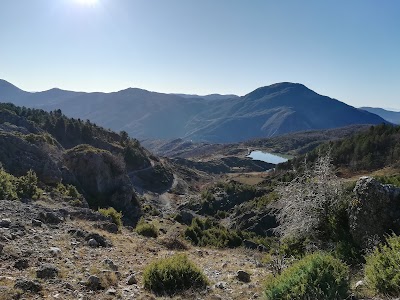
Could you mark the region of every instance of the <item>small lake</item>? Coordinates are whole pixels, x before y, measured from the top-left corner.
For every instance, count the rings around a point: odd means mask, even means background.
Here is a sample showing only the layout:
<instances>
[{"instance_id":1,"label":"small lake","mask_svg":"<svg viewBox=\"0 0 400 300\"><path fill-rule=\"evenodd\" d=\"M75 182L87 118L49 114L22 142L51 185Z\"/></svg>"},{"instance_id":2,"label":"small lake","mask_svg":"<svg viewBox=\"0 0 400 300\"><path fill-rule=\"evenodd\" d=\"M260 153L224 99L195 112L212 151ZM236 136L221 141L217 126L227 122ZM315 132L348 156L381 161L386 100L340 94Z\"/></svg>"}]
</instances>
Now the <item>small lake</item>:
<instances>
[{"instance_id":1,"label":"small lake","mask_svg":"<svg viewBox=\"0 0 400 300\"><path fill-rule=\"evenodd\" d=\"M277 155L265 152L260 151L256 150L258 151L253 151L248 155L246 156L251 158L254 160L258 160L263 161L268 163L277 164L282 163L288 161L288 159L282 157Z\"/></svg>"}]
</instances>

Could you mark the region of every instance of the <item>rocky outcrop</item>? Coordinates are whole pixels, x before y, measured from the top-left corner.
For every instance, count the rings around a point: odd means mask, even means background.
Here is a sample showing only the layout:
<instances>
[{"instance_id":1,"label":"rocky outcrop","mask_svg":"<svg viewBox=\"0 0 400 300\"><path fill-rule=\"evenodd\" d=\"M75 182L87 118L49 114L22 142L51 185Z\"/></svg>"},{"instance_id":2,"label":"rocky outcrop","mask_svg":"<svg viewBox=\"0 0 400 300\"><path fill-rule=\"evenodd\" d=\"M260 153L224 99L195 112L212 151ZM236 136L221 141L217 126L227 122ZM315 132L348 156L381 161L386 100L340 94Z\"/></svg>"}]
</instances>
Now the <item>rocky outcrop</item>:
<instances>
[{"instance_id":1,"label":"rocky outcrop","mask_svg":"<svg viewBox=\"0 0 400 300\"><path fill-rule=\"evenodd\" d=\"M28 170L32 169L37 175L40 180L45 183L50 184L61 182L62 174L56 162L49 153L50 151L47 147L42 147L30 142L28 136L18 135L12 133L8 133L0 130L0 161L5 169L12 174L19 176L25 175Z\"/></svg>"},{"instance_id":2,"label":"rocky outcrop","mask_svg":"<svg viewBox=\"0 0 400 300\"><path fill-rule=\"evenodd\" d=\"M134 221L138 219L140 212L139 205L130 180L126 172L123 160L107 151L95 148L88 145L81 145L66 152L64 156L64 163L75 177L79 184L83 189L90 204L97 207L102 206L111 206L120 211L122 211L124 216Z\"/></svg>"},{"instance_id":3,"label":"rocky outcrop","mask_svg":"<svg viewBox=\"0 0 400 300\"><path fill-rule=\"evenodd\" d=\"M379 183L376 179L369 177L361 177L354 188L355 198L350 205L349 214L349 218L350 230L354 240L358 244L363 247L368 247L371 240L381 240L385 234L394 233L400 233L400 189L390 185Z\"/></svg>"},{"instance_id":4,"label":"rocky outcrop","mask_svg":"<svg viewBox=\"0 0 400 300\"><path fill-rule=\"evenodd\" d=\"M230 223L230 228L238 230L242 230L252 232L262 236L273 236L274 234L273 230L277 225L276 218L271 211L262 209L258 211L254 210L248 211L243 213L237 212L232 216Z\"/></svg>"},{"instance_id":5,"label":"rocky outcrop","mask_svg":"<svg viewBox=\"0 0 400 300\"><path fill-rule=\"evenodd\" d=\"M0 109L0 124L4 126L3 130L4 129L9 129L6 131L11 131L12 128L14 132L15 131L25 133L31 133L38 134L43 132L44 131L40 129L32 122L31 122L24 118L19 116L12 112L6 109Z\"/></svg>"}]
</instances>

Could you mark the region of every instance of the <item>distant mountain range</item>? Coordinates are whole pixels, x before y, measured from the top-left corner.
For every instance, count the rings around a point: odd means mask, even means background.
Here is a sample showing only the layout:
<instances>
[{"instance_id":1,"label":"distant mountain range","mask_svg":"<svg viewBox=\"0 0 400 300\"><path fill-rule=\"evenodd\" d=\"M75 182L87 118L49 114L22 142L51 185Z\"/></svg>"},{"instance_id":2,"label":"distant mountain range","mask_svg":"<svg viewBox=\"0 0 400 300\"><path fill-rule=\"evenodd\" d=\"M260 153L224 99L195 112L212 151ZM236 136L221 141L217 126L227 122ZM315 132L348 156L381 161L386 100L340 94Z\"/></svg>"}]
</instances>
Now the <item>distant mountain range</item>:
<instances>
[{"instance_id":1,"label":"distant mountain range","mask_svg":"<svg viewBox=\"0 0 400 300\"><path fill-rule=\"evenodd\" d=\"M93 93L75 92L56 89L33 93L24 91L5 81L0 79L0 102L10 102L19 105L50 110L61 109L64 114L72 118L88 119L92 122L117 131L126 130L130 135L139 139L147 138L162 139L182 138L187 140L217 142L236 142L255 138L270 137L292 132L342 127L354 124L377 124L386 122L382 117L364 110L358 109L334 99L320 95L301 84L285 82L259 88L244 96L240 97L233 95L211 95L205 96L157 93L135 88L131 88L111 93Z\"/></svg>"},{"instance_id":2,"label":"distant mountain range","mask_svg":"<svg viewBox=\"0 0 400 300\"><path fill-rule=\"evenodd\" d=\"M380 108L364 107L359 108L375 114L390 122L394 124L400 124L400 112L393 111L387 110Z\"/></svg>"}]
</instances>

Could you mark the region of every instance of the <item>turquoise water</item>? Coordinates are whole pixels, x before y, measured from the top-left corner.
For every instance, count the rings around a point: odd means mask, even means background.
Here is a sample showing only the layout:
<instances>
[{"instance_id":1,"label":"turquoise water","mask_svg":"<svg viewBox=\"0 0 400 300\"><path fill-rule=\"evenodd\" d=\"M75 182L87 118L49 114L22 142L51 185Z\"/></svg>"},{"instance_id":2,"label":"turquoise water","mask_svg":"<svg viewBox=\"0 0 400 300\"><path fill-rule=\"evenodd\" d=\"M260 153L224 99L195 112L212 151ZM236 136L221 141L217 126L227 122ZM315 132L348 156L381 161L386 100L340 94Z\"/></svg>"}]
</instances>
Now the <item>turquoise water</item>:
<instances>
[{"instance_id":1,"label":"turquoise water","mask_svg":"<svg viewBox=\"0 0 400 300\"><path fill-rule=\"evenodd\" d=\"M246 157L249 157L253 159L254 160L258 160L263 161L269 163L276 164L288 161L288 159L269 153L264 152L260 151L256 150L258 151L253 151Z\"/></svg>"}]
</instances>

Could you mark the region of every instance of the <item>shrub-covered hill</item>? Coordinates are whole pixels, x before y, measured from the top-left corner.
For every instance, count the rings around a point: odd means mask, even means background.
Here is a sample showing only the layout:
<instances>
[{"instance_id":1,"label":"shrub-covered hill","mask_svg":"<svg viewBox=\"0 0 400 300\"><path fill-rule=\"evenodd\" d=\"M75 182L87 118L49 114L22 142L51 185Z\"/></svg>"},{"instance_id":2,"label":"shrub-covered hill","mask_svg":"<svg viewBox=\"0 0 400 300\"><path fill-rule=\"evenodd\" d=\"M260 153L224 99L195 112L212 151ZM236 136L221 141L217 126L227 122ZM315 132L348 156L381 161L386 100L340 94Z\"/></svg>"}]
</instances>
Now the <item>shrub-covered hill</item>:
<instances>
[{"instance_id":1,"label":"shrub-covered hill","mask_svg":"<svg viewBox=\"0 0 400 300\"><path fill-rule=\"evenodd\" d=\"M93 208L105 206L111 206L123 212L125 217L136 220L139 212L139 205L130 179L128 175L141 170L149 170L156 166L159 173L165 173L166 182L172 181L172 174L157 158L152 155L135 139L130 138L126 132L116 133L98 126L87 120L68 118L59 110L48 112L42 110L25 108L6 103L0 103L0 163L7 172L16 176L23 176L30 170L34 171L42 184L57 186L58 183L75 185Z\"/></svg>"},{"instance_id":2,"label":"shrub-covered hill","mask_svg":"<svg viewBox=\"0 0 400 300\"><path fill-rule=\"evenodd\" d=\"M400 126L395 126L384 124L372 126L368 130L337 141L333 141L323 144L307 154L307 162L313 162L317 158L319 152L325 153L330 148L334 166L347 168L351 171L371 171L380 169L387 166L400 167ZM300 168L306 156L299 156L287 162L282 164L277 168L284 169Z\"/></svg>"}]
</instances>

